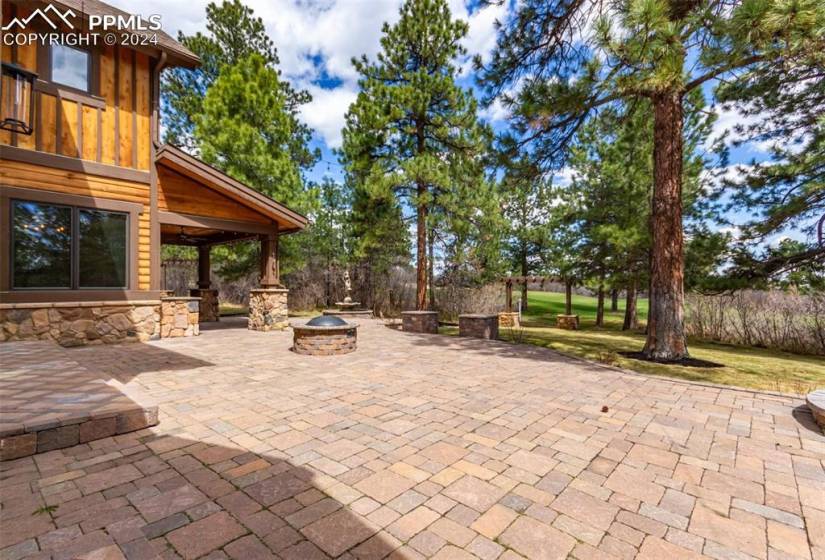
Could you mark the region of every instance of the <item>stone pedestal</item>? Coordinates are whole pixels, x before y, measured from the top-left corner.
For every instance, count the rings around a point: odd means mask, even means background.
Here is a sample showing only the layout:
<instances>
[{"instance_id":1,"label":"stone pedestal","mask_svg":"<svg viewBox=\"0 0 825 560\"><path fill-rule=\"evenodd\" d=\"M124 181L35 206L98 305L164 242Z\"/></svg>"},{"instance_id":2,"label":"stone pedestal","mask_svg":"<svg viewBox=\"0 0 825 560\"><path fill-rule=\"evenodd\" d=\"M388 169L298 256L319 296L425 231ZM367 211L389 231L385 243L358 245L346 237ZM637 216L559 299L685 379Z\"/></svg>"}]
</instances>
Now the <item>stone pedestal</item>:
<instances>
[{"instance_id":1,"label":"stone pedestal","mask_svg":"<svg viewBox=\"0 0 825 560\"><path fill-rule=\"evenodd\" d=\"M402 311L402 325L403 331L408 332L434 334L438 334L438 314L434 311Z\"/></svg>"},{"instance_id":2,"label":"stone pedestal","mask_svg":"<svg viewBox=\"0 0 825 560\"><path fill-rule=\"evenodd\" d=\"M219 321L219 305L218 290L212 289L204 289L196 288L190 290L190 296L200 298L199 313L199 318L200 322L214 322Z\"/></svg>"},{"instance_id":3,"label":"stone pedestal","mask_svg":"<svg viewBox=\"0 0 825 560\"><path fill-rule=\"evenodd\" d=\"M816 422L823 430L825 433L825 389L814 391L808 394L806 400L808 406L811 411Z\"/></svg>"},{"instance_id":4,"label":"stone pedestal","mask_svg":"<svg viewBox=\"0 0 825 560\"><path fill-rule=\"evenodd\" d=\"M499 321L498 315L494 314L490 315L484 314L466 314L464 315L459 315L459 336L464 336L495 340L498 339Z\"/></svg>"},{"instance_id":5,"label":"stone pedestal","mask_svg":"<svg viewBox=\"0 0 825 560\"><path fill-rule=\"evenodd\" d=\"M568 315L558 314L557 317L557 327L562 329L569 330L578 330L579 326L579 315Z\"/></svg>"},{"instance_id":6,"label":"stone pedestal","mask_svg":"<svg viewBox=\"0 0 825 560\"><path fill-rule=\"evenodd\" d=\"M167 297L161 299L161 338L187 337L199 335L199 306L200 298L194 297Z\"/></svg>"},{"instance_id":7,"label":"stone pedestal","mask_svg":"<svg viewBox=\"0 0 825 560\"><path fill-rule=\"evenodd\" d=\"M518 328L520 325L519 316L519 312L501 312L498 314L499 326L501 328Z\"/></svg>"},{"instance_id":8,"label":"stone pedestal","mask_svg":"<svg viewBox=\"0 0 825 560\"><path fill-rule=\"evenodd\" d=\"M289 290L282 288L263 288L250 290L248 329L253 330L263 331L284 330L288 325L288 313L287 298Z\"/></svg>"}]
</instances>

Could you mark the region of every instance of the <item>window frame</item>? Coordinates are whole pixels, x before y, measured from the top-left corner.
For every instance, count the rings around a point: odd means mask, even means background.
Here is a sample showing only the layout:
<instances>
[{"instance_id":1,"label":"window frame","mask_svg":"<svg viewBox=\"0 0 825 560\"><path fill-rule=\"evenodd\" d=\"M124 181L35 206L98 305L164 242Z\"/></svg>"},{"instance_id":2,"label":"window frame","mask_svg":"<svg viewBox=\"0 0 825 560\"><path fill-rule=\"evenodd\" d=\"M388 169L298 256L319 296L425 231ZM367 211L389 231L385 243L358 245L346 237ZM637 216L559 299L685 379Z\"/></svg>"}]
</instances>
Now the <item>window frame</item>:
<instances>
[{"instance_id":1,"label":"window frame","mask_svg":"<svg viewBox=\"0 0 825 560\"><path fill-rule=\"evenodd\" d=\"M98 94L95 90L94 70L95 66L94 60L96 52L91 49L79 46L59 45L58 46L80 52L86 55L86 90L72 85L54 80L54 63L55 45L49 45L47 51L48 81L61 89L65 89L76 92L83 95L92 96Z\"/></svg>"},{"instance_id":2,"label":"window frame","mask_svg":"<svg viewBox=\"0 0 825 560\"><path fill-rule=\"evenodd\" d=\"M65 204L19 199L21 198L11 198L9 205L9 221L10 257L9 261L10 273L10 286L12 290L17 291L72 290L75 284L74 269L75 240L73 233L75 229L75 207ZM52 286L18 287L14 287L15 269L15 240L17 231L14 225L14 211L15 203L31 203L61 208L69 209L70 213L69 220L70 233L69 246L69 261L70 265L69 276L69 286Z\"/></svg>"},{"instance_id":3,"label":"window frame","mask_svg":"<svg viewBox=\"0 0 825 560\"><path fill-rule=\"evenodd\" d=\"M0 273L0 292L19 294L31 293L80 294L84 293L116 296L133 291L138 290L138 263L139 217L144 211L143 204L103 198L66 194L36 189L0 185L0 261L8 263ZM14 201L41 203L72 208L71 288L52 288L42 287L30 288L13 286L13 224L12 217ZM126 285L121 287L79 287L79 240L77 218L81 209L121 213L126 215Z\"/></svg>"}]
</instances>

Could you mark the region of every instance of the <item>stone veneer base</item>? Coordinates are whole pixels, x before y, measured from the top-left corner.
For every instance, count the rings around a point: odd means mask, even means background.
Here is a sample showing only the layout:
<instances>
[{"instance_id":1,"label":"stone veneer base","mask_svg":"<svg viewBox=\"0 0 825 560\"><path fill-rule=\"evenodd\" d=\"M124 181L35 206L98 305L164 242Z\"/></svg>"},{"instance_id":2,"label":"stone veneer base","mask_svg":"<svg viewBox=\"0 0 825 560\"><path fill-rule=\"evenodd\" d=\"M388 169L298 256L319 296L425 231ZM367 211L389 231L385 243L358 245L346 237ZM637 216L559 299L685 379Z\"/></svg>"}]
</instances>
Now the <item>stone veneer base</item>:
<instances>
[{"instance_id":1,"label":"stone veneer base","mask_svg":"<svg viewBox=\"0 0 825 560\"><path fill-rule=\"evenodd\" d=\"M349 322L345 325L337 326L309 326L303 323L294 323L290 325L293 330L293 351L299 354L320 356L339 355L354 352L357 347L357 331L358 323Z\"/></svg>"},{"instance_id":2,"label":"stone veneer base","mask_svg":"<svg viewBox=\"0 0 825 560\"><path fill-rule=\"evenodd\" d=\"M161 338L171 338L199 336L199 307L200 297L163 297L161 301L161 310L160 333Z\"/></svg>"},{"instance_id":3,"label":"stone veneer base","mask_svg":"<svg viewBox=\"0 0 825 560\"><path fill-rule=\"evenodd\" d=\"M199 323L219 321L219 303L218 290L214 289L207 289L195 288L190 290L190 296L199 298Z\"/></svg>"},{"instance_id":4,"label":"stone veneer base","mask_svg":"<svg viewBox=\"0 0 825 560\"><path fill-rule=\"evenodd\" d=\"M160 337L161 300L141 300L137 301L106 301L0 304L0 342L22 340L50 340L67 347L98 344L153 340Z\"/></svg>"},{"instance_id":5,"label":"stone veneer base","mask_svg":"<svg viewBox=\"0 0 825 560\"><path fill-rule=\"evenodd\" d=\"M248 329L253 330L263 331L284 330L289 326L288 317L288 290L283 288L263 288L250 290L248 321Z\"/></svg>"},{"instance_id":6,"label":"stone veneer base","mask_svg":"<svg viewBox=\"0 0 825 560\"><path fill-rule=\"evenodd\" d=\"M438 314L434 311L402 311L402 331L419 333L434 334L438 334Z\"/></svg>"}]
</instances>

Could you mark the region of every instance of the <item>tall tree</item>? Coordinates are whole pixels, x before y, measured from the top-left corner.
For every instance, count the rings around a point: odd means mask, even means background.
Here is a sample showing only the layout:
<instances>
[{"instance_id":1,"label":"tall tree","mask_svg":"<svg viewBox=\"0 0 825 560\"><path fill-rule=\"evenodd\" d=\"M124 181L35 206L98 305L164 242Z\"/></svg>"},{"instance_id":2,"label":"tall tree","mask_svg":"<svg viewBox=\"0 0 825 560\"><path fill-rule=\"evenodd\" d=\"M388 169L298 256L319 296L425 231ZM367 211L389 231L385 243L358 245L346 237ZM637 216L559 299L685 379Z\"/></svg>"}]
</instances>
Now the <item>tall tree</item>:
<instances>
[{"instance_id":1,"label":"tall tree","mask_svg":"<svg viewBox=\"0 0 825 560\"><path fill-rule=\"evenodd\" d=\"M460 43L469 30L466 22L452 19L446 0L407 0L401 8L399 21L395 25L383 24L380 52L374 62L365 56L352 62L361 76L359 83L361 91L347 114L342 153L346 166L363 180L363 184L375 198L406 200L416 211L416 309L426 309L428 214L433 206L442 206L450 213L461 208L446 207L461 203L453 195L457 179L467 180L461 175L474 168L472 164L486 149L485 134L477 119L476 102L471 94L456 85L456 58L465 53Z\"/></svg>"},{"instance_id":2,"label":"tall tree","mask_svg":"<svg viewBox=\"0 0 825 560\"><path fill-rule=\"evenodd\" d=\"M502 27L492 59L479 78L489 99L501 95L514 114L514 127L549 165L558 165L564 150L590 112L622 100L649 99L654 115L653 173L654 181L651 205L650 314L644 354L652 360L675 361L689 356L683 326L684 278L684 237L682 223L683 105L685 94L719 78L736 80L736 71L765 73L774 63L800 61L821 44L822 3L815 0L782 1L758 0L724 1L678 0L524 0L515 16Z\"/></svg>"}]
</instances>

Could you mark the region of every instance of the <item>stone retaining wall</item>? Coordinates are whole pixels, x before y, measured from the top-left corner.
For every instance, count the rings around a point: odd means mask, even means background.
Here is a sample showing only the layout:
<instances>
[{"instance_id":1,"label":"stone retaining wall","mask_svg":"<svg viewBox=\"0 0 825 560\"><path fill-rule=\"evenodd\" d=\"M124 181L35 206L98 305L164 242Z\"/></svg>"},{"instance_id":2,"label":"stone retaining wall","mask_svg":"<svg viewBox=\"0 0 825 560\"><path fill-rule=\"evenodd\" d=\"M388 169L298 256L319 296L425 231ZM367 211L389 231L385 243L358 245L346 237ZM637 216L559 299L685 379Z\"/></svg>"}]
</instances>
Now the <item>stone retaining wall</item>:
<instances>
[{"instance_id":1,"label":"stone retaining wall","mask_svg":"<svg viewBox=\"0 0 825 560\"><path fill-rule=\"evenodd\" d=\"M250 290L248 325L249 330L267 331L274 330L284 330L288 325L288 307L287 302L288 290L281 288L271 288Z\"/></svg>"},{"instance_id":2,"label":"stone retaining wall","mask_svg":"<svg viewBox=\"0 0 825 560\"><path fill-rule=\"evenodd\" d=\"M0 304L0 342L18 340L53 340L64 347L131 341L145 341L158 338L160 334L160 300L148 300L131 302L115 301L8 304Z\"/></svg>"},{"instance_id":3,"label":"stone retaining wall","mask_svg":"<svg viewBox=\"0 0 825 560\"><path fill-rule=\"evenodd\" d=\"M161 299L161 309L160 334L161 338L190 337L199 335L199 306L200 298L194 297L167 297Z\"/></svg>"}]
</instances>

